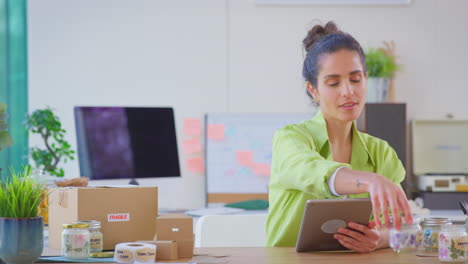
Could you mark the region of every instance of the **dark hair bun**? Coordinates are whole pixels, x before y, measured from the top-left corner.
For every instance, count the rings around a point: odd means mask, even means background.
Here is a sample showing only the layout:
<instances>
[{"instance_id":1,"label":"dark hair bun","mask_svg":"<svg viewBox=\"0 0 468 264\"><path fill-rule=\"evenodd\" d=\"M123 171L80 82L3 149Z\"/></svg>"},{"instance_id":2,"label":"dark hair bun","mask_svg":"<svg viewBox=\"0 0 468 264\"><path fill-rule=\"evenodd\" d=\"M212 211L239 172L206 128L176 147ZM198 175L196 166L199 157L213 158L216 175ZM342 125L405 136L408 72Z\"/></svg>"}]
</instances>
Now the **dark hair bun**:
<instances>
[{"instance_id":1,"label":"dark hair bun","mask_svg":"<svg viewBox=\"0 0 468 264\"><path fill-rule=\"evenodd\" d=\"M303 41L304 49L308 52L315 43L320 39L327 35L335 33L339 33L340 31L337 26L333 21L329 21L325 26L320 25L316 25L312 27Z\"/></svg>"}]
</instances>

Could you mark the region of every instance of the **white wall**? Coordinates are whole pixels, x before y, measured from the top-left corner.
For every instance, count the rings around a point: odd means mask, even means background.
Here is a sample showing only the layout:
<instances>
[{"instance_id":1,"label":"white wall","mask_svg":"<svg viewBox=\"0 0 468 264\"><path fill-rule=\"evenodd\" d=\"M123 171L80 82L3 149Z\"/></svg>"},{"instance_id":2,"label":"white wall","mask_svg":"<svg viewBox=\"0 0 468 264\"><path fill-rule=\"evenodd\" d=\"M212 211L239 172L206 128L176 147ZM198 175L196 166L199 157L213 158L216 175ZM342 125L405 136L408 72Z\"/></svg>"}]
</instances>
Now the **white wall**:
<instances>
[{"instance_id":1,"label":"white wall","mask_svg":"<svg viewBox=\"0 0 468 264\"><path fill-rule=\"evenodd\" d=\"M351 6L256 6L253 0L99 0L29 0L29 110L50 106L56 109L67 132L67 138L76 150L73 114L74 105L174 106L176 113L179 144L181 140L182 119L189 117L201 118L205 112L297 112L313 111L305 92L301 75L302 61L301 41L316 18L322 21L335 20L343 30L355 36L364 47L380 45L383 40L395 40L403 69L396 78L396 96L398 101L408 103L408 118L444 118L448 112L459 118L468 118L465 103L468 93L464 76L468 68L467 35L463 30L468 24L468 0L414 0L412 5L393 7ZM181 154L182 177L177 179L139 180L143 184L160 186L160 208L196 208L204 205L204 177L187 171ZM66 177L79 177L78 161L65 164ZM30 145L40 145L40 140L32 136ZM111 182L119 185L127 180Z\"/></svg>"}]
</instances>

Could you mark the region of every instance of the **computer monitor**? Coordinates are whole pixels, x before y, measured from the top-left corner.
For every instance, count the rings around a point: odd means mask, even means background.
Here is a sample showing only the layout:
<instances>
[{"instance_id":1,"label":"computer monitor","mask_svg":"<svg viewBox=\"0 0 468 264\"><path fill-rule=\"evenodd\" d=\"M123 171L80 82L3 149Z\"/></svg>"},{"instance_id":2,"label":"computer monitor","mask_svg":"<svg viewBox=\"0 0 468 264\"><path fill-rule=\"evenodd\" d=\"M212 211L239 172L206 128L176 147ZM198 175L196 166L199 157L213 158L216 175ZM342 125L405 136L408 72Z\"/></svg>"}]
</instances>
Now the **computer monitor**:
<instances>
[{"instance_id":1,"label":"computer monitor","mask_svg":"<svg viewBox=\"0 0 468 264\"><path fill-rule=\"evenodd\" d=\"M80 175L88 177L92 180L123 179L132 179L131 184L137 184L134 178L147 178L180 176L180 171L173 108L163 107L90 107L76 106L74 110L76 129Z\"/></svg>"}]
</instances>

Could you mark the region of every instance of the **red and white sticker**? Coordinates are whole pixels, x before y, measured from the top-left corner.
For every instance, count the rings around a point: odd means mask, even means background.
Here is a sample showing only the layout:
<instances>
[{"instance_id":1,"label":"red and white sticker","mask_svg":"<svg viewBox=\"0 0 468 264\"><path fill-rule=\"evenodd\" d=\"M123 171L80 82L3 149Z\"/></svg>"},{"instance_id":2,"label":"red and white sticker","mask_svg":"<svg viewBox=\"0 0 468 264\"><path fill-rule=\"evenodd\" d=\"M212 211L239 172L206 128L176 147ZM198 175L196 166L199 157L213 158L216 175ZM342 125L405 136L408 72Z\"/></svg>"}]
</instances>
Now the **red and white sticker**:
<instances>
[{"instance_id":1,"label":"red and white sticker","mask_svg":"<svg viewBox=\"0 0 468 264\"><path fill-rule=\"evenodd\" d=\"M130 221L130 214L128 213L121 213L117 214L108 214L107 216L108 222L117 222Z\"/></svg>"}]
</instances>

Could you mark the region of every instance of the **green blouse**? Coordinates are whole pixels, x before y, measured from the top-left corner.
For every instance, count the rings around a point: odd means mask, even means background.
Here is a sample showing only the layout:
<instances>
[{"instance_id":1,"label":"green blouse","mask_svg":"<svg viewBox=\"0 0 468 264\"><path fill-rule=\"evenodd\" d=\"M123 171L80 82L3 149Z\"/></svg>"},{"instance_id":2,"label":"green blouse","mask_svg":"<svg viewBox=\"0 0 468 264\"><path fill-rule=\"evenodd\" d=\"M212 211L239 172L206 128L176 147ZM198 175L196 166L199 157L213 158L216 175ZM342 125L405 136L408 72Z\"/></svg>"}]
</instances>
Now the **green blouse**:
<instances>
[{"instance_id":1,"label":"green blouse","mask_svg":"<svg viewBox=\"0 0 468 264\"><path fill-rule=\"evenodd\" d=\"M266 226L268 246L295 246L303 216L306 201L310 199L343 199L343 196L335 196L329 191L328 180L335 170L340 167L347 167L355 170L373 172L384 176L396 184L401 183L405 176L405 170L392 147L385 141L358 131L353 123L352 153L350 165L333 161L326 125L323 115L319 113L311 119L297 124L289 125L277 131L273 139L272 162L269 190L269 197L270 207ZM349 195L350 198L360 198L369 197L368 193L363 194Z\"/></svg>"}]
</instances>

